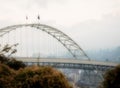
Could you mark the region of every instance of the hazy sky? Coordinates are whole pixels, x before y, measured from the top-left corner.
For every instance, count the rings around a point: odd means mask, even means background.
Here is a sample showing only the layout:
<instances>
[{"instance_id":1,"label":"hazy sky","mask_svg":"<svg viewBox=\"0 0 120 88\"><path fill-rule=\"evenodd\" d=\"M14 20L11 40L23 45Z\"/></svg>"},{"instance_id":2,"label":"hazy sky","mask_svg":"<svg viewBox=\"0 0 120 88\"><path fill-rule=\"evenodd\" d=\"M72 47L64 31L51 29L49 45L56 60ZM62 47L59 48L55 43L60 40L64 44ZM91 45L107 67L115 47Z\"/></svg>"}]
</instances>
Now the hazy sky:
<instances>
[{"instance_id":1,"label":"hazy sky","mask_svg":"<svg viewBox=\"0 0 120 88\"><path fill-rule=\"evenodd\" d=\"M38 22L37 19L37 15L39 14L41 18L40 22L43 24L47 24L51 26L55 27L69 35L74 40L84 49L86 50L89 49L96 49L107 48L116 47L120 46L120 0L0 0L0 26L1 28L6 26L15 24L32 23ZM25 17L28 16L28 21L25 20Z\"/></svg>"}]
</instances>

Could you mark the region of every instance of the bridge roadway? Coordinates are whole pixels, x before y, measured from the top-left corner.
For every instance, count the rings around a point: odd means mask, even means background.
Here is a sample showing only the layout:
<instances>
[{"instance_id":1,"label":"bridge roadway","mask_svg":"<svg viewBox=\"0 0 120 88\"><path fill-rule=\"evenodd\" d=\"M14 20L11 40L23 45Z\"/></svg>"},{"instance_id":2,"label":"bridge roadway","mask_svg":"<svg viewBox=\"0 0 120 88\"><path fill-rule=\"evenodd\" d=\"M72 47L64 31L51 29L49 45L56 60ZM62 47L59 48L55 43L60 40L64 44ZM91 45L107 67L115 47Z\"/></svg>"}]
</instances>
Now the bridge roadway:
<instances>
[{"instance_id":1,"label":"bridge roadway","mask_svg":"<svg viewBox=\"0 0 120 88\"><path fill-rule=\"evenodd\" d=\"M37 58L33 57L35 58L31 57L33 58L27 57L17 57L17 60L23 61L25 63L30 65L35 64L43 65L47 65L59 68L71 68L78 69L82 69L86 70L84 69L89 70L98 70L102 71L113 68L118 65L118 63L112 62L104 62L100 61L86 60L72 59L63 59L59 58L61 59L55 58L57 59L52 59L48 58L50 59L46 58Z\"/></svg>"}]
</instances>

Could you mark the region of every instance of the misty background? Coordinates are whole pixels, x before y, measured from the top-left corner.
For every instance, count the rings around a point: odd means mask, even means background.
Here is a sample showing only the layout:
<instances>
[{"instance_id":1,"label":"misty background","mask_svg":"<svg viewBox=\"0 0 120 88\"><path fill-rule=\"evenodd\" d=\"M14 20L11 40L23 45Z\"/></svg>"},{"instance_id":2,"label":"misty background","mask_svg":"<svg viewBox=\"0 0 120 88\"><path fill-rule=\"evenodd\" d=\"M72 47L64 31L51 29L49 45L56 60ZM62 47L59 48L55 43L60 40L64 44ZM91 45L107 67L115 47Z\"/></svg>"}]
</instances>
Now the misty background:
<instances>
[{"instance_id":1,"label":"misty background","mask_svg":"<svg viewBox=\"0 0 120 88\"><path fill-rule=\"evenodd\" d=\"M58 29L62 31L69 36L76 42L78 43L83 50L87 53L90 58L101 60L110 61L114 61L120 62L120 0L0 0L0 28L2 28L10 25L32 23L39 23L38 19L37 21L37 16L40 15L40 23L43 24L49 25ZM28 16L28 20L25 20L26 16Z\"/></svg>"}]
</instances>

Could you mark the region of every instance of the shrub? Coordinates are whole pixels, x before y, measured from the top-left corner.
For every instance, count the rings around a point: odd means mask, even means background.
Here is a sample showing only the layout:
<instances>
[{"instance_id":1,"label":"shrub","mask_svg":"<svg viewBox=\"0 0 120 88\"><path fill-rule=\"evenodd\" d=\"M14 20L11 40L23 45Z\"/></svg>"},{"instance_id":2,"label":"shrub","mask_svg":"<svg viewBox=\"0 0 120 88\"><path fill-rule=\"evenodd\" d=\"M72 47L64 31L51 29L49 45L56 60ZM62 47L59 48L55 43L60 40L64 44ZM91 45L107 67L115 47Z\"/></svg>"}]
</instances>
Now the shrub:
<instances>
[{"instance_id":1,"label":"shrub","mask_svg":"<svg viewBox=\"0 0 120 88\"><path fill-rule=\"evenodd\" d=\"M7 65L11 68L15 70L19 70L18 69L26 67L26 66L22 61L18 61L14 59L10 59L6 64Z\"/></svg>"},{"instance_id":2,"label":"shrub","mask_svg":"<svg viewBox=\"0 0 120 88\"><path fill-rule=\"evenodd\" d=\"M35 66L31 67L28 67L24 69L18 71L18 73L15 77L14 80L13 84L14 82L14 88L71 88L69 84L63 74L56 70L50 67L40 67Z\"/></svg>"},{"instance_id":3,"label":"shrub","mask_svg":"<svg viewBox=\"0 0 120 88\"><path fill-rule=\"evenodd\" d=\"M0 55L0 62L2 63L6 63L10 60L8 58L3 55Z\"/></svg>"},{"instance_id":4,"label":"shrub","mask_svg":"<svg viewBox=\"0 0 120 88\"><path fill-rule=\"evenodd\" d=\"M0 62L0 88L12 88L11 83L12 79L13 81L13 77L15 74L15 72L7 66L8 65L2 64Z\"/></svg>"},{"instance_id":5,"label":"shrub","mask_svg":"<svg viewBox=\"0 0 120 88\"><path fill-rule=\"evenodd\" d=\"M26 67L26 66L22 61L18 61L13 58L9 58L4 56L5 55L0 55L0 62L4 64L5 64L11 68L15 70L19 70L18 69Z\"/></svg>"},{"instance_id":6,"label":"shrub","mask_svg":"<svg viewBox=\"0 0 120 88\"><path fill-rule=\"evenodd\" d=\"M104 76L104 80L100 87L101 88L120 88L120 65L119 65L113 69L110 70L106 72L106 74Z\"/></svg>"}]
</instances>

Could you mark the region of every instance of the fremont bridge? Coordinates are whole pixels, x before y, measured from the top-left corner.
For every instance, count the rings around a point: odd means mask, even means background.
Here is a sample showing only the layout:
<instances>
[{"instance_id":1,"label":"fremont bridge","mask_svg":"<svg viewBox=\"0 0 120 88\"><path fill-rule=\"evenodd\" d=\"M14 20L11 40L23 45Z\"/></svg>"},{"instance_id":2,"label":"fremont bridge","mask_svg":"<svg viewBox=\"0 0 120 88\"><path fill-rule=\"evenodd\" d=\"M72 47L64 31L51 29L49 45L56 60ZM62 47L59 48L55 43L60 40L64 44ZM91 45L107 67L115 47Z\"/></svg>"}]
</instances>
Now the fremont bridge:
<instances>
[{"instance_id":1,"label":"fremont bridge","mask_svg":"<svg viewBox=\"0 0 120 88\"><path fill-rule=\"evenodd\" d=\"M14 54L10 57L14 57L18 60L22 61L26 64L29 65L33 65L38 64L42 66L51 66L60 69L64 69L65 74L69 75L70 74L73 76L74 75L70 73L74 73L75 71L77 75L79 72L79 74L74 81L76 82L79 80L83 81L88 84L84 84L89 86L95 84L96 80L95 79L97 78L94 78L94 82L90 81L96 75L97 75L99 81L103 79L102 76L105 71L109 69L111 69L118 65L118 63L113 62L99 61L91 59L79 45L69 36L63 32L53 27L46 25L38 23L33 23L35 24L21 24L9 26L5 27L0 29L0 44L4 46L5 45L7 44L12 45L17 43L18 45L19 46L15 47L17 49L17 53ZM95 74L93 77L92 74ZM69 69L69 71L66 70ZM78 73L76 71L77 69ZM72 71L75 70L74 72ZM78 76L81 75L83 76ZM89 80L87 79L90 78Z\"/></svg>"}]
</instances>

